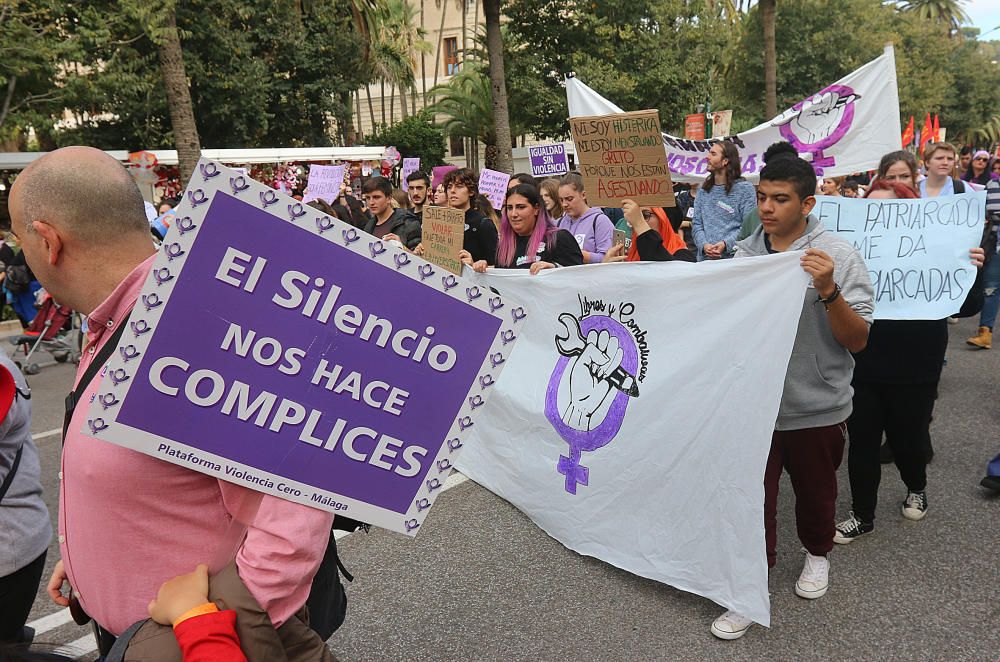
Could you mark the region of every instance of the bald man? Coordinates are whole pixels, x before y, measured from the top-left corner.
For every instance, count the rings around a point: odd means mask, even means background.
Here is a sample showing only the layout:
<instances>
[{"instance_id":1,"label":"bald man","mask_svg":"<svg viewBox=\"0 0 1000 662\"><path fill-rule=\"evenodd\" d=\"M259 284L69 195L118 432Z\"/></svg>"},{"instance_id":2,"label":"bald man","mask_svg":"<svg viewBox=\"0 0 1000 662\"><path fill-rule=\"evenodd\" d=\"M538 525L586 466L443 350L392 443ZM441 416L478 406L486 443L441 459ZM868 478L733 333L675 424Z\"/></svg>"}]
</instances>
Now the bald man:
<instances>
[{"instance_id":1,"label":"bald man","mask_svg":"<svg viewBox=\"0 0 1000 662\"><path fill-rule=\"evenodd\" d=\"M249 490L80 433L88 407L80 405L75 412L63 448L58 529L61 557L49 584L49 594L58 605L69 604L61 589L67 579L82 607L102 629L102 648L135 622L147 617L147 606L163 582L228 553L235 561L240 578L276 628L294 619L306 601L314 575L326 549L333 515ZM57 301L87 315L89 331L77 378L83 375L96 353L127 320L153 264L155 254L141 194L125 168L105 153L88 147L67 147L43 156L23 171L14 182L9 199L12 227L37 278ZM230 522L238 512L252 521L242 545L234 552ZM99 372L79 402L88 403L102 380ZM260 501L255 519L245 515Z\"/></svg>"}]
</instances>

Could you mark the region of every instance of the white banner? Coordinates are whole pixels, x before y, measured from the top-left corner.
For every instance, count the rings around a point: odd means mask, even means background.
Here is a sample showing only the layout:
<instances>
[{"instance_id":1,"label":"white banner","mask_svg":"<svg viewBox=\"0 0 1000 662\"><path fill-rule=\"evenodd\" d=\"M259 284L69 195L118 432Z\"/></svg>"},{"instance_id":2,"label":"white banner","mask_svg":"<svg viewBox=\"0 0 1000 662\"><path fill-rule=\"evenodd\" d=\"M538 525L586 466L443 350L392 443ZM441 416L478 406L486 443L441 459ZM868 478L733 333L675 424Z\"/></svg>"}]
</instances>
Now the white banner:
<instances>
[{"instance_id":1,"label":"white banner","mask_svg":"<svg viewBox=\"0 0 1000 662\"><path fill-rule=\"evenodd\" d=\"M632 263L607 267L583 266L547 271L533 278L525 271L490 271L479 282L525 303L526 317L513 352L457 465L460 471L521 509L541 528L568 547L630 571L712 599L765 625L770 624L763 519L763 474L807 281L798 252L712 263Z\"/></svg>"},{"instance_id":2,"label":"white banner","mask_svg":"<svg viewBox=\"0 0 1000 662\"><path fill-rule=\"evenodd\" d=\"M838 81L796 104L773 119L745 132L727 137L701 141L684 139L664 134L664 142L672 178L675 182L701 182L707 175L707 153L713 143L726 140L737 144L741 157L744 177L755 183L763 165L762 154L772 143L785 140L796 147L802 157L812 163L818 176L840 176L876 168L881 157L888 152L901 149L901 134L897 80L892 46L887 46L884 54ZM624 111L576 78L567 78L566 83L570 117L608 114Z\"/></svg>"},{"instance_id":3,"label":"white banner","mask_svg":"<svg viewBox=\"0 0 1000 662\"><path fill-rule=\"evenodd\" d=\"M817 204L813 212L826 228L852 243L864 258L872 279L875 293L875 319L925 320L941 319L959 312L976 278L977 270L970 260L969 249L979 246L982 237L986 194L982 192L922 199L854 199L842 197L817 196Z\"/></svg>"}]
</instances>

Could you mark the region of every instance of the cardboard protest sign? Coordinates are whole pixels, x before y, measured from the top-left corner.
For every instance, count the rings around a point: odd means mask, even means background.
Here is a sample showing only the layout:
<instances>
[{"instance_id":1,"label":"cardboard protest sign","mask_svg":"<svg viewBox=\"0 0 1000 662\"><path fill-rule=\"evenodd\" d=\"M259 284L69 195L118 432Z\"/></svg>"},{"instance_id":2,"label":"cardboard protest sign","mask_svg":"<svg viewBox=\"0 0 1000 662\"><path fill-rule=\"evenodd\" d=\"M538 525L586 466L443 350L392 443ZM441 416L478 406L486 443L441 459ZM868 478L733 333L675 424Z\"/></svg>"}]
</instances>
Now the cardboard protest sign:
<instances>
[{"instance_id":1,"label":"cardboard protest sign","mask_svg":"<svg viewBox=\"0 0 1000 662\"><path fill-rule=\"evenodd\" d=\"M506 195L507 187L510 180L510 174L492 170L484 167L481 172L478 187L479 193L486 196L489 200L493 209L502 209Z\"/></svg>"},{"instance_id":2,"label":"cardboard protest sign","mask_svg":"<svg viewBox=\"0 0 1000 662\"><path fill-rule=\"evenodd\" d=\"M875 319L942 319L959 311L976 279L977 271L970 261L969 250L980 244L985 216L985 191L958 195L921 199L856 199L841 197L817 196L817 204L813 212L826 228L852 243L862 255L871 275L875 293Z\"/></svg>"},{"instance_id":3,"label":"cardboard protest sign","mask_svg":"<svg viewBox=\"0 0 1000 662\"><path fill-rule=\"evenodd\" d=\"M345 165L328 166L312 165L309 171L307 190L303 198L303 202L321 199L332 205L340 196L340 187L344 181Z\"/></svg>"},{"instance_id":4,"label":"cardboard protest sign","mask_svg":"<svg viewBox=\"0 0 1000 662\"><path fill-rule=\"evenodd\" d=\"M408 187L407 176L419 170L420 162L420 158L403 158L402 162L401 177L401 186L404 191L408 191Z\"/></svg>"},{"instance_id":5,"label":"cardboard protest sign","mask_svg":"<svg viewBox=\"0 0 1000 662\"><path fill-rule=\"evenodd\" d=\"M564 142L556 144L533 146L528 148L531 170L531 174L535 177L549 177L565 174L569 171L566 151Z\"/></svg>"},{"instance_id":6,"label":"cardboard protest sign","mask_svg":"<svg viewBox=\"0 0 1000 662\"><path fill-rule=\"evenodd\" d=\"M238 485L415 536L484 406L519 332L524 310L510 301L203 158L193 175L169 239L160 248L116 353L110 359L82 432Z\"/></svg>"},{"instance_id":7,"label":"cardboard protest sign","mask_svg":"<svg viewBox=\"0 0 1000 662\"><path fill-rule=\"evenodd\" d=\"M570 125L589 203L594 206L620 207L622 199L629 198L644 206L675 206L674 196L662 140L658 111L649 110L635 112L598 116L570 118Z\"/></svg>"},{"instance_id":8,"label":"cardboard protest sign","mask_svg":"<svg viewBox=\"0 0 1000 662\"><path fill-rule=\"evenodd\" d=\"M721 111L716 111L712 113L712 138L726 137L730 134L732 121L732 110L723 110Z\"/></svg>"},{"instance_id":9,"label":"cardboard protest sign","mask_svg":"<svg viewBox=\"0 0 1000 662\"><path fill-rule=\"evenodd\" d=\"M436 189L439 185L443 183L444 177L450 172L457 169L457 166L448 165L444 166L437 166L432 168L432 179L431 188Z\"/></svg>"},{"instance_id":10,"label":"cardboard protest sign","mask_svg":"<svg viewBox=\"0 0 1000 662\"><path fill-rule=\"evenodd\" d=\"M422 244L424 251L424 259L458 275L462 272L462 264L459 255L463 247L465 223L465 215L463 211L448 207L430 206L424 208L422 220Z\"/></svg>"}]
</instances>

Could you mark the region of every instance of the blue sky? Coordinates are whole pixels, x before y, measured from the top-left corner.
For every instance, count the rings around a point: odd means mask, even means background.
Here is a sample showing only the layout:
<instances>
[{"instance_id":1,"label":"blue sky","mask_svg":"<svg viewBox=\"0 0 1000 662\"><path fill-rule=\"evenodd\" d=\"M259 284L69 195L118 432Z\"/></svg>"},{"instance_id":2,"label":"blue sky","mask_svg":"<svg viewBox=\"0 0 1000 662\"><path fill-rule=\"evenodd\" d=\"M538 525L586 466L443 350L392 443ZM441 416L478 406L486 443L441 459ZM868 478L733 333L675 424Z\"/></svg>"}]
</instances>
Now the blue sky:
<instances>
[{"instance_id":1,"label":"blue sky","mask_svg":"<svg viewBox=\"0 0 1000 662\"><path fill-rule=\"evenodd\" d=\"M969 16L973 25L979 28L984 38L990 40L1000 40L1000 30L995 30L1000 24L1000 0L967 0L964 4L965 11ZM984 33L993 30L988 35Z\"/></svg>"}]
</instances>

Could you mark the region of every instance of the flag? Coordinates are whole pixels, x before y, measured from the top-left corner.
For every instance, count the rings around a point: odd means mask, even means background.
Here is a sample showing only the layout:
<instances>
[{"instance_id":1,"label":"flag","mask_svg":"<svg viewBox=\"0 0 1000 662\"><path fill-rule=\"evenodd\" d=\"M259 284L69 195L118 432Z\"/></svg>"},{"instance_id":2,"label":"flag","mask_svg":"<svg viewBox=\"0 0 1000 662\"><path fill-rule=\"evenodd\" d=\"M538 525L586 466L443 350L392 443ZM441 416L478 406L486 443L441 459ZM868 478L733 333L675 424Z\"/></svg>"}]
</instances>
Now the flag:
<instances>
[{"instance_id":1,"label":"flag","mask_svg":"<svg viewBox=\"0 0 1000 662\"><path fill-rule=\"evenodd\" d=\"M937 142L941 141L939 117L936 113L933 120L932 141Z\"/></svg>"},{"instance_id":2,"label":"flag","mask_svg":"<svg viewBox=\"0 0 1000 662\"><path fill-rule=\"evenodd\" d=\"M926 143L932 140L932 133L933 129L931 121L931 116L929 112L926 115L924 124L920 134L920 138L918 155L922 155Z\"/></svg>"},{"instance_id":3,"label":"flag","mask_svg":"<svg viewBox=\"0 0 1000 662\"><path fill-rule=\"evenodd\" d=\"M632 572L707 597L764 625L770 623L763 518L763 475L807 281L796 252L769 256L701 263L629 263L612 267L580 266L547 271L536 277L520 270L497 270L478 276L479 282L523 303L526 317L501 378L485 396L489 402L456 464L461 472L522 510L540 527L569 548ZM705 315L706 310L725 311L725 315Z\"/></svg>"},{"instance_id":4,"label":"flag","mask_svg":"<svg viewBox=\"0 0 1000 662\"><path fill-rule=\"evenodd\" d=\"M902 147L905 148L911 144L914 139L915 123L914 116L911 115L907 126L902 135L901 141L902 143Z\"/></svg>"}]
</instances>

